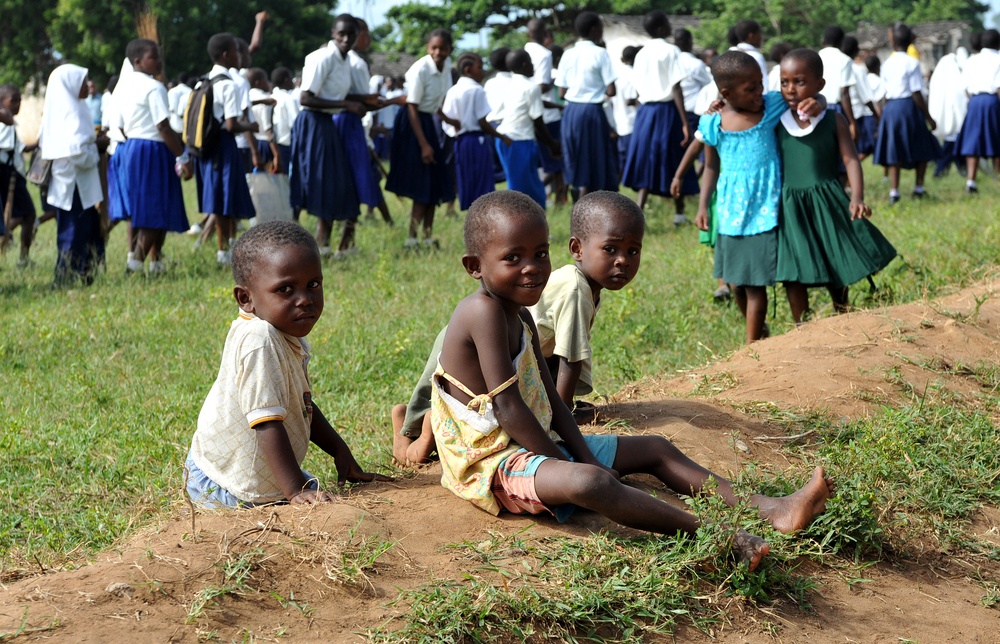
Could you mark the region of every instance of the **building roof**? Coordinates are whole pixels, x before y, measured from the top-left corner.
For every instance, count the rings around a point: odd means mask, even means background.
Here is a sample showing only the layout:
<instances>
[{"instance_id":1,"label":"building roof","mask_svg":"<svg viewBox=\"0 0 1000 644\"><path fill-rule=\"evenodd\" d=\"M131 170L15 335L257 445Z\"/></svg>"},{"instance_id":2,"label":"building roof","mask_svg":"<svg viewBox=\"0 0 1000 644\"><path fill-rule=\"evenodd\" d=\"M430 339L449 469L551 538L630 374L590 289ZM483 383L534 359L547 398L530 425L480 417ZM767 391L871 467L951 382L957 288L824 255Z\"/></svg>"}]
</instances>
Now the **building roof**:
<instances>
[{"instance_id":1,"label":"building roof","mask_svg":"<svg viewBox=\"0 0 1000 644\"><path fill-rule=\"evenodd\" d=\"M369 70L372 75L377 75L397 77L403 77L408 69L418 60L418 57L407 53L399 52L392 52L377 51L370 52L366 55L369 65Z\"/></svg>"},{"instance_id":2,"label":"building roof","mask_svg":"<svg viewBox=\"0 0 1000 644\"><path fill-rule=\"evenodd\" d=\"M915 37L915 44L950 44L957 33L968 32L970 25L967 21L937 21L910 25ZM888 30L892 27L888 25L874 25L870 23L860 23L857 30L853 35L858 39L860 48L864 50L875 50L889 48Z\"/></svg>"}]
</instances>

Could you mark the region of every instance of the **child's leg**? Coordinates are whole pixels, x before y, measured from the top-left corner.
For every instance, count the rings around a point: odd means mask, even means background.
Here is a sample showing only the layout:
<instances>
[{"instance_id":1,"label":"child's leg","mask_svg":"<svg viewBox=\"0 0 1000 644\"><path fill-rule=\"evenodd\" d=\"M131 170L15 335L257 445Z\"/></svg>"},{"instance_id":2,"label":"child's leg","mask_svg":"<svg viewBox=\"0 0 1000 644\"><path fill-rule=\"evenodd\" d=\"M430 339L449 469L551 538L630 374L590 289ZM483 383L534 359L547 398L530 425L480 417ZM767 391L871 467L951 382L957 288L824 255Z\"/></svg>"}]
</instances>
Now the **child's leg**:
<instances>
[{"instance_id":1,"label":"child's leg","mask_svg":"<svg viewBox=\"0 0 1000 644\"><path fill-rule=\"evenodd\" d=\"M344 228L338 250L342 251L346 250L354 245L354 239L357 219L352 219L344 222Z\"/></svg>"},{"instance_id":2,"label":"child's leg","mask_svg":"<svg viewBox=\"0 0 1000 644\"><path fill-rule=\"evenodd\" d=\"M765 324L767 309L768 298L766 288L762 286L744 286L746 293L746 320L747 342L750 343L765 337Z\"/></svg>"},{"instance_id":3,"label":"child's leg","mask_svg":"<svg viewBox=\"0 0 1000 644\"><path fill-rule=\"evenodd\" d=\"M889 165L887 169L890 181L890 187L891 193L898 194L900 175L900 166L896 165Z\"/></svg>"},{"instance_id":4,"label":"child's leg","mask_svg":"<svg viewBox=\"0 0 1000 644\"><path fill-rule=\"evenodd\" d=\"M433 239L432 231L436 208L434 204L424 204L423 227L423 233L425 242Z\"/></svg>"},{"instance_id":5,"label":"child's leg","mask_svg":"<svg viewBox=\"0 0 1000 644\"><path fill-rule=\"evenodd\" d=\"M703 467L689 458L667 439L657 436L619 436L614 468L623 476L634 473L652 474L678 494L694 495L702 493L710 477L716 481L716 492L731 506L736 505L739 501L729 481ZM758 494L752 495L749 500L751 506L757 508L762 518L767 519L779 532L790 532L802 529L809 525L814 517L825 510L825 503L832 493L833 485L831 480L824 477L823 467L816 467L808 483L792 494L784 497L770 497Z\"/></svg>"},{"instance_id":6,"label":"child's leg","mask_svg":"<svg viewBox=\"0 0 1000 644\"><path fill-rule=\"evenodd\" d=\"M920 194L923 190L927 166L927 161L918 163L916 167L915 190L915 194Z\"/></svg>"},{"instance_id":7,"label":"child's leg","mask_svg":"<svg viewBox=\"0 0 1000 644\"><path fill-rule=\"evenodd\" d=\"M828 285L828 291L831 297L835 311L839 314L845 313L850 310L849 297L849 287L835 287L831 285Z\"/></svg>"},{"instance_id":8,"label":"child's leg","mask_svg":"<svg viewBox=\"0 0 1000 644\"><path fill-rule=\"evenodd\" d=\"M320 248L322 254L322 249L327 248L325 252L329 253L329 245L332 229L332 223L321 218L318 218L317 229L316 235L317 243Z\"/></svg>"},{"instance_id":9,"label":"child's leg","mask_svg":"<svg viewBox=\"0 0 1000 644\"><path fill-rule=\"evenodd\" d=\"M419 229L423 223L427 204L420 203L414 200L411 207L409 233L408 237L415 240L417 238Z\"/></svg>"},{"instance_id":10,"label":"child's leg","mask_svg":"<svg viewBox=\"0 0 1000 644\"><path fill-rule=\"evenodd\" d=\"M799 282L784 282L783 284L795 324L801 323L804 315L808 309L809 304L808 295L808 288Z\"/></svg>"},{"instance_id":11,"label":"child's leg","mask_svg":"<svg viewBox=\"0 0 1000 644\"><path fill-rule=\"evenodd\" d=\"M35 212L25 212L25 214L20 220L21 229L20 240L21 245L20 250L20 257L22 264L28 263L30 248L34 235Z\"/></svg>"},{"instance_id":12,"label":"child's leg","mask_svg":"<svg viewBox=\"0 0 1000 644\"><path fill-rule=\"evenodd\" d=\"M637 197L636 202L640 209L644 209L646 204L648 200L649 192L649 188L640 188L637 193Z\"/></svg>"},{"instance_id":13,"label":"child's leg","mask_svg":"<svg viewBox=\"0 0 1000 644\"><path fill-rule=\"evenodd\" d=\"M394 226L394 221L390 213L386 202L383 197L378 203L377 207L385 223L390 226ZM371 215L371 211L368 213Z\"/></svg>"},{"instance_id":14,"label":"child's leg","mask_svg":"<svg viewBox=\"0 0 1000 644\"><path fill-rule=\"evenodd\" d=\"M967 180L972 182L976 181L979 163L979 159L978 156L968 156L966 159Z\"/></svg>"}]
</instances>

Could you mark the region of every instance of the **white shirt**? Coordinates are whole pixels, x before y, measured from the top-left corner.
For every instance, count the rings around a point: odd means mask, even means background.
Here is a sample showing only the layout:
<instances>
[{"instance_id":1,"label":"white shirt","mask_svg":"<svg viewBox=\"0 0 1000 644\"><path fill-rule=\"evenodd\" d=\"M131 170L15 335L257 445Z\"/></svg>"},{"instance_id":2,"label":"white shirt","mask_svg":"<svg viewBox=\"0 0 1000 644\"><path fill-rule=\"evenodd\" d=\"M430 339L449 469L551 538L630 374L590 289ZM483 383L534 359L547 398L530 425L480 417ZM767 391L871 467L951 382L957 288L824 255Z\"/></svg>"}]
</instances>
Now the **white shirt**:
<instances>
[{"instance_id":1,"label":"white shirt","mask_svg":"<svg viewBox=\"0 0 1000 644\"><path fill-rule=\"evenodd\" d=\"M0 123L0 164L6 165L9 161L12 154L13 156L13 166L16 171L23 176L25 175L24 149L25 147L24 143L16 133L16 128L17 124L15 120L14 126L10 126Z\"/></svg>"},{"instance_id":2,"label":"white shirt","mask_svg":"<svg viewBox=\"0 0 1000 644\"><path fill-rule=\"evenodd\" d=\"M533 42L527 42L524 48L531 58L535 73L532 79L539 85L546 84L554 86L541 94L544 101L555 102L554 76L552 52L543 45ZM561 119L561 111L556 108L545 108L543 114L543 122L548 123Z\"/></svg>"},{"instance_id":3,"label":"white shirt","mask_svg":"<svg viewBox=\"0 0 1000 644\"><path fill-rule=\"evenodd\" d=\"M768 91L773 91L780 92L781 88L780 69L780 64L775 64L768 73L765 88Z\"/></svg>"},{"instance_id":4,"label":"white shirt","mask_svg":"<svg viewBox=\"0 0 1000 644\"><path fill-rule=\"evenodd\" d=\"M290 146L292 128L300 109L290 92L277 88L272 92L272 96L276 101L272 115L272 136L278 145Z\"/></svg>"},{"instance_id":5,"label":"white shirt","mask_svg":"<svg viewBox=\"0 0 1000 644\"><path fill-rule=\"evenodd\" d=\"M419 111L430 114L436 113L442 106L445 96L451 85L451 58L445 60L440 71L429 54L421 58L410 67L405 76L407 87L407 103L416 104Z\"/></svg>"},{"instance_id":6,"label":"white shirt","mask_svg":"<svg viewBox=\"0 0 1000 644\"><path fill-rule=\"evenodd\" d=\"M877 103L881 101L885 100L886 94L884 83L879 75L869 72L867 75L867 79L871 92L873 103ZM871 110L866 108L866 115L872 115Z\"/></svg>"},{"instance_id":7,"label":"white shirt","mask_svg":"<svg viewBox=\"0 0 1000 644\"><path fill-rule=\"evenodd\" d=\"M681 81L681 87L684 98L684 107L686 112L693 112L697 101L697 97L703 88L713 81L707 65L700 59L689 52L680 52L680 61L685 71L685 76Z\"/></svg>"},{"instance_id":8,"label":"white shirt","mask_svg":"<svg viewBox=\"0 0 1000 644\"><path fill-rule=\"evenodd\" d=\"M830 107L841 103L843 87L850 87L856 83L853 68L853 60L837 48L833 47L823 47L818 53L822 60L824 69L823 76L826 83L821 93L827 100Z\"/></svg>"},{"instance_id":9,"label":"white shirt","mask_svg":"<svg viewBox=\"0 0 1000 644\"><path fill-rule=\"evenodd\" d=\"M153 77L136 70L124 80L125 86L115 93L114 98L116 105L117 121L114 125L120 127L126 138L157 141L164 141L156 125L170 118L167 90L164 85Z\"/></svg>"},{"instance_id":10,"label":"white shirt","mask_svg":"<svg viewBox=\"0 0 1000 644\"><path fill-rule=\"evenodd\" d=\"M687 68L682 64L680 49L662 39L658 38L646 42L640 51L636 54L633 69L634 85L639 96L642 103L669 102L673 100L673 87L687 77Z\"/></svg>"},{"instance_id":11,"label":"white shirt","mask_svg":"<svg viewBox=\"0 0 1000 644\"><path fill-rule=\"evenodd\" d=\"M99 156L96 144L92 144L72 156L52 160L47 200L49 205L58 209L68 211L72 209L74 197L74 191L78 189L83 209L89 208L104 200L98 169Z\"/></svg>"},{"instance_id":12,"label":"white shirt","mask_svg":"<svg viewBox=\"0 0 1000 644\"><path fill-rule=\"evenodd\" d=\"M370 93L370 86L371 76L367 62L357 53L353 50L348 51L348 64L350 65L351 83L349 94L366 95Z\"/></svg>"},{"instance_id":13,"label":"white shirt","mask_svg":"<svg viewBox=\"0 0 1000 644\"><path fill-rule=\"evenodd\" d=\"M378 122L386 128L392 130L394 126L394 121L401 106L395 104L391 104L375 112ZM391 99L405 95L405 91L401 89L393 89L385 93L385 99Z\"/></svg>"},{"instance_id":14,"label":"white shirt","mask_svg":"<svg viewBox=\"0 0 1000 644\"><path fill-rule=\"evenodd\" d=\"M506 88L501 105L493 113L501 121L496 130L515 141L535 140L534 120L541 117L544 109L542 102L540 88L532 79L514 73L506 84Z\"/></svg>"},{"instance_id":15,"label":"white shirt","mask_svg":"<svg viewBox=\"0 0 1000 644\"><path fill-rule=\"evenodd\" d=\"M564 97L567 102L600 104L604 102L607 89L617 78L610 57L605 49L589 40L580 40L570 49L566 50L560 62L559 73L556 83L558 87L567 88Z\"/></svg>"},{"instance_id":16,"label":"white shirt","mask_svg":"<svg viewBox=\"0 0 1000 644\"><path fill-rule=\"evenodd\" d=\"M241 70L234 68L230 68L230 75L236 85L238 101L242 113L246 114L249 122L253 123L255 120L253 113L249 108L251 107L251 101L249 96L250 90L250 84L245 76L246 70ZM248 149L250 146L244 133L239 134L241 135L235 136L237 147L243 149Z\"/></svg>"},{"instance_id":17,"label":"white shirt","mask_svg":"<svg viewBox=\"0 0 1000 644\"><path fill-rule=\"evenodd\" d=\"M634 71L626 65L619 69L615 96L611 98L613 122L617 134L622 137L632 134L636 116L637 106L628 104L629 100L637 99L638 95L633 84Z\"/></svg>"},{"instance_id":18,"label":"white shirt","mask_svg":"<svg viewBox=\"0 0 1000 644\"><path fill-rule=\"evenodd\" d=\"M511 79L512 75L510 72L499 71L484 83L484 91L486 92L487 100L490 105L492 110L497 110L503 101L503 96L506 90L506 83ZM493 121L497 120L491 113L488 120Z\"/></svg>"},{"instance_id":19,"label":"white shirt","mask_svg":"<svg viewBox=\"0 0 1000 644\"><path fill-rule=\"evenodd\" d=\"M994 49L983 48L978 54L971 55L963 65L962 78L965 83L967 93L971 96L984 93L996 93L1000 86L1000 52Z\"/></svg>"},{"instance_id":20,"label":"white shirt","mask_svg":"<svg viewBox=\"0 0 1000 644\"><path fill-rule=\"evenodd\" d=\"M232 118L239 118L242 114L237 89L229 70L219 65L214 65L210 72L208 78L213 79L219 76L225 76L225 79L221 79L213 85L213 114L216 119L223 121Z\"/></svg>"},{"instance_id":21,"label":"white shirt","mask_svg":"<svg viewBox=\"0 0 1000 644\"><path fill-rule=\"evenodd\" d=\"M924 91L924 83L919 62L904 52L896 51L881 65L881 78L885 87L886 100L891 100L911 97L915 93Z\"/></svg>"},{"instance_id":22,"label":"white shirt","mask_svg":"<svg viewBox=\"0 0 1000 644\"><path fill-rule=\"evenodd\" d=\"M249 99L251 103L251 111L254 117L254 121L258 123L258 132L254 134L255 139L259 141L269 141L270 139L268 132L273 130L273 115L277 105L273 106L263 104L253 105L254 102L273 97L269 93L257 88L251 88L249 91Z\"/></svg>"},{"instance_id":23,"label":"white shirt","mask_svg":"<svg viewBox=\"0 0 1000 644\"><path fill-rule=\"evenodd\" d=\"M306 56L302 73L301 90L310 92L317 98L330 101L343 101L350 91L351 83L351 71L349 62L346 56L341 56L340 51L332 40L326 46L311 53ZM324 109L319 111L330 113L337 113L338 109Z\"/></svg>"},{"instance_id":24,"label":"white shirt","mask_svg":"<svg viewBox=\"0 0 1000 644\"><path fill-rule=\"evenodd\" d=\"M170 113L170 123L171 127L174 131L179 133L183 131L183 116L192 90L193 89L184 83L180 83L167 91L168 108Z\"/></svg>"},{"instance_id":25,"label":"white shirt","mask_svg":"<svg viewBox=\"0 0 1000 644\"><path fill-rule=\"evenodd\" d=\"M758 64L761 70L762 78L763 79L768 77L767 63L765 58L758 49L749 43L742 42L730 48L730 51L742 51L752 57Z\"/></svg>"},{"instance_id":26,"label":"white shirt","mask_svg":"<svg viewBox=\"0 0 1000 644\"><path fill-rule=\"evenodd\" d=\"M459 131L447 123L443 123L443 129L448 136L455 137L459 134L481 131L479 120L486 117L491 111L484 89L478 82L468 77L461 77L447 92L442 109L443 113L448 117L457 119L462 123Z\"/></svg>"},{"instance_id":27,"label":"white shirt","mask_svg":"<svg viewBox=\"0 0 1000 644\"><path fill-rule=\"evenodd\" d=\"M855 84L849 87L850 93L852 109L855 119L861 118L865 113L868 101L874 103L871 87L868 82L868 74L867 67L863 64L852 61L852 71L854 75Z\"/></svg>"}]
</instances>

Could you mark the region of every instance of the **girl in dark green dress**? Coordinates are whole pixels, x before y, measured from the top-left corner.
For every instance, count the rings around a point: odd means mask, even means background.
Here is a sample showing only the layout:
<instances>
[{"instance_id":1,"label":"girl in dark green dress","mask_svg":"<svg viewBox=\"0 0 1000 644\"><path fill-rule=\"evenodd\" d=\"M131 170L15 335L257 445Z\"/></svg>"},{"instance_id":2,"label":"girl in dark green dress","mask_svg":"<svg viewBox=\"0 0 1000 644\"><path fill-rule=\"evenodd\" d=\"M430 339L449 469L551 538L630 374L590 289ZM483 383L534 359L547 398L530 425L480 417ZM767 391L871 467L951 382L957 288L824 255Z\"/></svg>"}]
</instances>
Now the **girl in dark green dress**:
<instances>
[{"instance_id":1,"label":"girl in dark green dress","mask_svg":"<svg viewBox=\"0 0 1000 644\"><path fill-rule=\"evenodd\" d=\"M837 312L848 310L848 286L883 269L896 255L895 249L869 220L871 209L864 202L864 187L862 170L846 119L832 110L812 119L797 110L802 101L817 96L824 85L822 62L817 53L808 49L797 49L786 55L781 64L781 92L790 109L783 114L777 132L784 170L781 201L782 209L778 238L776 280L784 283L794 321L799 324L808 309L808 286L826 285ZM852 195L848 197L839 181L838 172L841 161L845 166Z\"/></svg>"}]
</instances>

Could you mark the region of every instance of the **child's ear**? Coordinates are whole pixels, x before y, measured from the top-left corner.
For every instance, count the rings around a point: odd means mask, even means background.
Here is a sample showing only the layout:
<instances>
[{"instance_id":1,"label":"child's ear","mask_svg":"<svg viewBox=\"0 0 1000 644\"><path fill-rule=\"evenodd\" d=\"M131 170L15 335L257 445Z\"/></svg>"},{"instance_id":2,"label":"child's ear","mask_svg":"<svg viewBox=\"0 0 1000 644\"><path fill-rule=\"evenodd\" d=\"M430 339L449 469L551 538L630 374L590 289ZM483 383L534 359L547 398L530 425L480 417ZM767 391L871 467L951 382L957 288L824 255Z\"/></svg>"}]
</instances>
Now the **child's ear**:
<instances>
[{"instance_id":1,"label":"child's ear","mask_svg":"<svg viewBox=\"0 0 1000 644\"><path fill-rule=\"evenodd\" d=\"M826 84L826 80L821 78L820 80L819 89L821 90L824 88Z\"/></svg>"},{"instance_id":2,"label":"child's ear","mask_svg":"<svg viewBox=\"0 0 1000 644\"><path fill-rule=\"evenodd\" d=\"M576 237L571 236L569 243L569 250L575 262L576 261L581 261L583 253L583 241Z\"/></svg>"},{"instance_id":3,"label":"child's ear","mask_svg":"<svg viewBox=\"0 0 1000 644\"><path fill-rule=\"evenodd\" d=\"M246 287L239 285L235 285L233 293L236 301L241 310L247 313L254 313L254 309L252 301L252 297L250 291Z\"/></svg>"},{"instance_id":4,"label":"child's ear","mask_svg":"<svg viewBox=\"0 0 1000 644\"><path fill-rule=\"evenodd\" d=\"M462 256L462 264L470 276L477 280L481 278L481 264L480 259L475 255L467 254Z\"/></svg>"}]
</instances>

